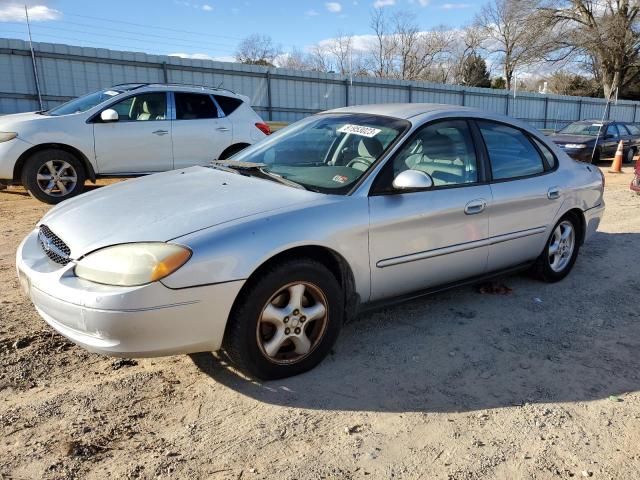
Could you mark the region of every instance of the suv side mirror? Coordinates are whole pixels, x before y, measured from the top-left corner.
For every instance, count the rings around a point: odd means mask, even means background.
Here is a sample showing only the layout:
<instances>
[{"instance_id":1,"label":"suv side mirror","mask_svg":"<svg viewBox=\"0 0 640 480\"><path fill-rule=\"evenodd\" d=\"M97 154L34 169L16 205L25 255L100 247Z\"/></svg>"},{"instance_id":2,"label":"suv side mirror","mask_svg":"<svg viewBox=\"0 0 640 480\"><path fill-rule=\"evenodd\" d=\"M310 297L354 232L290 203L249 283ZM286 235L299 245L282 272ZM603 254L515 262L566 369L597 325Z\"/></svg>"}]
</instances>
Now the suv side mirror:
<instances>
[{"instance_id":1,"label":"suv side mirror","mask_svg":"<svg viewBox=\"0 0 640 480\"><path fill-rule=\"evenodd\" d=\"M119 120L119 116L117 112L113 109L107 109L103 111L102 111L100 115L101 120L104 122L115 122Z\"/></svg>"},{"instance_id":2,"label":"suv side mirror","mask_svg":"<svg viewBox=\"0 0 640 480\"><path fill-rule=\"evenodd\" d=\"M405 170L397 175L394 179L392 185L395 190L410 190L427 189L433 187L433 180L427 173L416 170Z\"/></svg>"}]
</instances>

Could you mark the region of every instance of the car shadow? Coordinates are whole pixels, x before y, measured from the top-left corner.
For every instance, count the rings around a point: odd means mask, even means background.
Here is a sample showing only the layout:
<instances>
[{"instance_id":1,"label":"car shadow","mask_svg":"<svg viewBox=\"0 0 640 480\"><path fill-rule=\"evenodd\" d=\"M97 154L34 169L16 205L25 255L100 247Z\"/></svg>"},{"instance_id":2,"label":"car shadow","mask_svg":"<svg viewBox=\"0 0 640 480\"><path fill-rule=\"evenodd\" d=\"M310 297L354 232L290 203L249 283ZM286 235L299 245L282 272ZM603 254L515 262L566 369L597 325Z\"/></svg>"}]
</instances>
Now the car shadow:
<instances>
[{"instance_id":1,"label":"car shadow","mask_svg":"<svg viewBox=\"0 0 640 480\"><path fill-rule=\"evenodd\" d=\"M523 274L500 279L513 290L505 295L482 294L477 287L463 287L361 315L344 327L332 354L313 370L302 375L277 381L263 382L245 378L231 367L222 354L205 353L190 356L199 369L222 385L260 401L281 406L318 409L399 412L455 412L514 406L530 403L590 401L614 396L612 400L623 401L625 392L640 390L640 311L637 307L637 294L640 290L640 275L625 266L640 240L640 234L598 234L582 250L573 272L561 282L554 284L541 283Z\"/></svg>"}]
</instances>

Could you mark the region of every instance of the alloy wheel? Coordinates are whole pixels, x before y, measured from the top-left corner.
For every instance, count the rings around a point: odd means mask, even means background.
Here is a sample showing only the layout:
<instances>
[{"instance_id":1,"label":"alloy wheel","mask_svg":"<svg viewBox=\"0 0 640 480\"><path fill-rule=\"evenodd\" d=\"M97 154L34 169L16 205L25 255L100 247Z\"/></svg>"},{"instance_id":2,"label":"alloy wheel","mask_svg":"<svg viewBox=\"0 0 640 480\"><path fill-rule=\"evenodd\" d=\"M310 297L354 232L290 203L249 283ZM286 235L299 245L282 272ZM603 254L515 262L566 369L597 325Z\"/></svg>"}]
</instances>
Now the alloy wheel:
<instances>
[{"instance_id":1,"label":"alloy wheel","mask_svg":"<svg viewBox=\"0 0 640 480\"><path fill-rule=\"evenodd\" d=\"M560 272L564 270L571 260L575 247L575 230L572 222L565 220L559 224L554 231L548 248L549 266L555 272Z\"/></svg>"},{"instance_id":2,"label":"alloy wheel","mask_svg":"<svg viewBox=\"0 0 640 480\"><path fill-rule=\"evenodd\" d=\"M63 160L51 160L44 163L39 169L37 173L36 180L39 187L42 191L48 195L56 197L62 197L67 195L75 189L78 180L76 170L71 164Z\"/></svg>"},{"instance_id":3,"label":"alloy wheel","mask_svg":"<svg viewBox=\"0 0 640 480\"><path fill-rule=\"evenodd\" d=\"M318 345L322 339L326 330L328 317L328 303L326 297L320 288L308 282L297 282L283 286L268 301L263 308L257 325L256 336L261 353L271 362L279 364L290 364L299 362L310 354Z\"/></svg>"}]
</instances>

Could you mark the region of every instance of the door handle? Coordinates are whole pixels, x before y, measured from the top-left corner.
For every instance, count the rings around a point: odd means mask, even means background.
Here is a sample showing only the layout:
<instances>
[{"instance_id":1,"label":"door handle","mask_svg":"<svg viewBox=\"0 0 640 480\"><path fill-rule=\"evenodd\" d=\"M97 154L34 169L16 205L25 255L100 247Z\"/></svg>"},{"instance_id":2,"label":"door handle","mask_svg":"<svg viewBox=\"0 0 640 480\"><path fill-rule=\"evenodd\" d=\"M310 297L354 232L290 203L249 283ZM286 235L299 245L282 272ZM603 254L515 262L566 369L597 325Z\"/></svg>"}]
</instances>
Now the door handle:
<instances>
[{"instance_id":1,"label":"door handle","mask_svg":"<svg viewBox=\"0 0 640 480\"><path fill-rule=\"evenodd\" d=\"M548 199L553 200L558 199L560 196L561 192L559 188L560 187L552 187L548 189L547 195Z\"/></svg>"},{"instance_id":2,"label":"door handle","mask_svg":"<svg viewBox=\"0 0 640 480\"><path fill-rule=\"evenodd\" d=\"M471 201L466 204L464 210L465 214L470 215L476 214L480 213L485 210L486 206L486 202L483 198Z\"/></svg>"},{"instance_id":3,"label":"door handle","mask_svg":"<svg viewBox=\"0 0 640 480\"><path fill-rule=\"evenodd\" d=\"M165 135L169 133L167 130L157 130L152 132L153 134L161 136Z\"/></svg>"},{"instance_id":4,"label":"door handle","mask_svg":"<svg viewBox=\"0 0 640 480\"><path fill-rule=\"evenodd\" d=\"M217 131L222 132L228 132L229 130L229 128L225 127L220 127L216 128Z\"/></svg>"}]
</instances>

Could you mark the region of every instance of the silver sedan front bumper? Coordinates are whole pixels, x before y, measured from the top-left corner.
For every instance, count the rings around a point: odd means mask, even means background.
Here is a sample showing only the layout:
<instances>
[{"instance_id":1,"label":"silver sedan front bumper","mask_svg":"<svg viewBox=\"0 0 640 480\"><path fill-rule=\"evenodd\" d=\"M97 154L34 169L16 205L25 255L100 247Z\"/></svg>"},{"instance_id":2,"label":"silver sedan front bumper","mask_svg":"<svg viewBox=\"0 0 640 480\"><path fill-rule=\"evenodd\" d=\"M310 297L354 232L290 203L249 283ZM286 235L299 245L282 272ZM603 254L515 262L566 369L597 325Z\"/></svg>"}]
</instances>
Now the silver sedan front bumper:
<instances>
[{"instance_id":1,"label":"silver sedan front bumper","mask_svg":"<svg viewBox=\"0 0 640 480\"><path fill-rule=\"evenodd\" d=\"M220 348L227 320L234 301L243 284L242 280L206 286L178 289L170 289L160 282L134 287L120 287L96 284L76 277L73 272L73 262L63 267L48 259L38 244L36 229L18 247L16 262L20 282L25 293L30 297L38 312L48 324L61 334L88 350L108 355L135 357L191 353L203 351L214 351Z\"/></svg>"}]
</instances>

